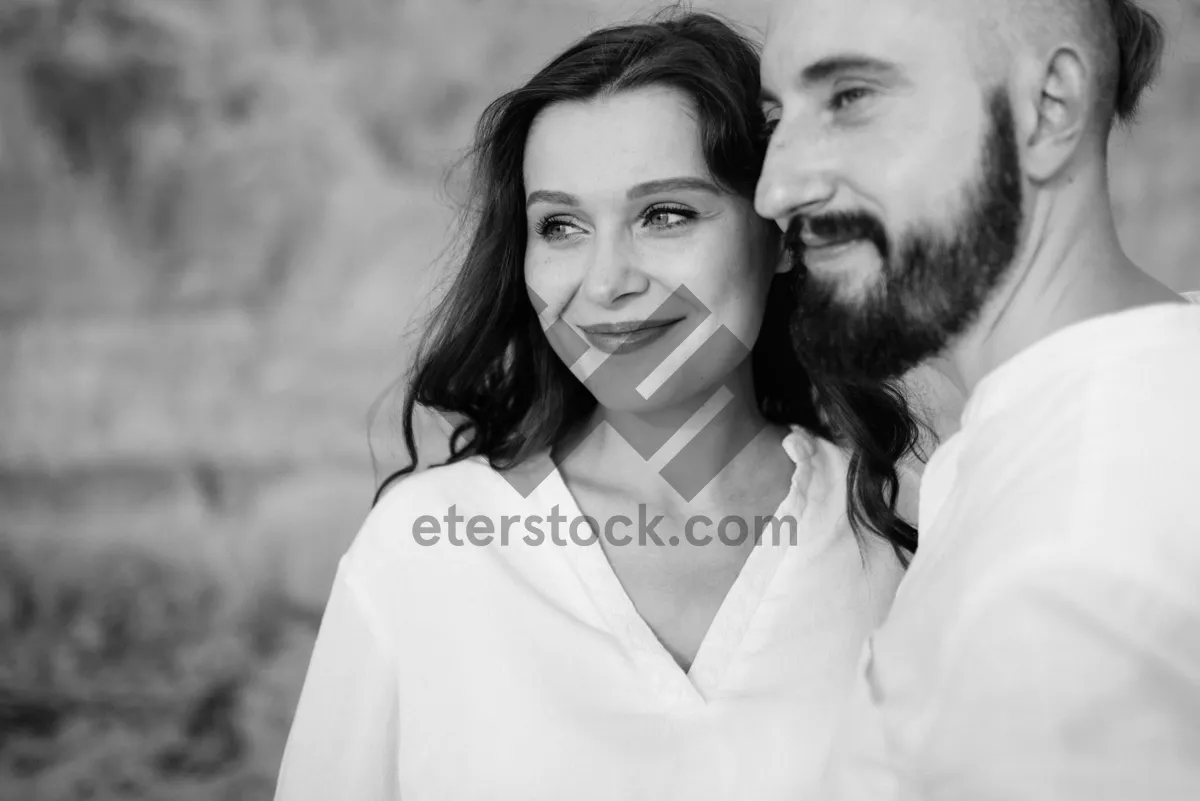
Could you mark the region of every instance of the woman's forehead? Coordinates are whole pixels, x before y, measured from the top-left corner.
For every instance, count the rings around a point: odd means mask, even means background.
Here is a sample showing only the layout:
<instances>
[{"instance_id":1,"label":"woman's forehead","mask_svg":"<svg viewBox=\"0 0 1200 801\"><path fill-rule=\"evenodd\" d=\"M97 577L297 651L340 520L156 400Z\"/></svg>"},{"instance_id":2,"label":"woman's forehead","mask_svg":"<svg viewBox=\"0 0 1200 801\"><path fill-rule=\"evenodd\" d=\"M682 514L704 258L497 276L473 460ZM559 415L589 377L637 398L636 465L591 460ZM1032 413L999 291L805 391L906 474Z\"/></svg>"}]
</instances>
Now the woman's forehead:
<instances>
[{"instance_id":1,"label":"woman's forehead","mask_svg":"<svg viewBox=\"0 0 1200 801\"><path fill-rule=\"evenodd\" d=\"M590 100L555 103L543 110L535 121L526 143L524 169L527 188L586 191L623 190L635 184L684 174L705 175L707 171L701 147L699 128L690 98L674 88L655 86L611 93Z\"/></svg>"}]
</instances>

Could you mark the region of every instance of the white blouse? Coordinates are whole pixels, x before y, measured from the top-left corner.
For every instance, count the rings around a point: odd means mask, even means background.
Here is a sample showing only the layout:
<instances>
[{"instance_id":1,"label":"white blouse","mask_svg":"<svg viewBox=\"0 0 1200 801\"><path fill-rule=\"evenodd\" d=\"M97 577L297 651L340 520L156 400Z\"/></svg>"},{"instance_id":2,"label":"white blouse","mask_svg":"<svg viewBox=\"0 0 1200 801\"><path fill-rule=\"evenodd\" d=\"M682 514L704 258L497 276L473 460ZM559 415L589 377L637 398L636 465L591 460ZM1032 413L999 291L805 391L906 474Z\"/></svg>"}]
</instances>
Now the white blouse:
<instances>
[{"instance_id":1,"label":"white blouse","mask_svg":"<svg viewBox=\"0 0 1200 801\"><path fill-rule=\"evenodd\" d=\"M557 471L525 499L480 457L401 479L374 508L338 568L283 759L275 797L278 801L536 799L756 799L811 799L865 638L886 614L903 571L888 544L871 535L858 542L845 515L846 455L835 446L797 429L782 441L796 466L790 492L775 515L797 519L796 538L766 533L745 563L705 637L689 672L683 671L639 616L596 540L583 544L561 523L558 541L526 537L528 520L583 516ZM491 543L475 546L466 540L467 521L478 514L492 520ZM506 542L499 541L502 518L516 516ZM446 514L457 514L455 546L447 530ZM423 515L437 518L441 538L431 545L433 523Z\"/></svg>"}]
</instances>

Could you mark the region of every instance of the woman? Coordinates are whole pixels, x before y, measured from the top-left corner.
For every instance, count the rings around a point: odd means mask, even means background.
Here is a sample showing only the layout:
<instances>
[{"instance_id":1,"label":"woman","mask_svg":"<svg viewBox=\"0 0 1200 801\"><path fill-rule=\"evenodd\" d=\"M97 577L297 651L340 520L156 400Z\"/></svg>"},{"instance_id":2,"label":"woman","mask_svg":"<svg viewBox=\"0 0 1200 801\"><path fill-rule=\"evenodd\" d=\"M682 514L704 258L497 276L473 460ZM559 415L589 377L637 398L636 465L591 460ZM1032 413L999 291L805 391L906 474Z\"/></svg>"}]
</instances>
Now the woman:
<instances>
[{"instance_id":1,"label":"woman","mask_svg":"<svg viewBox=\"0 0 1200 801\"><path fill-rule=\"evenodd\" d=\"M753 213L751 197L765 148L755 49L710 15L687 15L588 35L486 111L478 130L475 223L460 272L419 354L405 407L406 442L416 465L412 418L417 403L457 419L449 463L390 483L340 564L287 746L277 799L535 799L804 798L817 774L864 638L886 613L916 532L896 513L896 462L914 442L915 428L895 394L882 388L813 387L788 345L789 277L776 232ZM852 435L839 446L832 431Z\"/></svg>"}]
</instances>

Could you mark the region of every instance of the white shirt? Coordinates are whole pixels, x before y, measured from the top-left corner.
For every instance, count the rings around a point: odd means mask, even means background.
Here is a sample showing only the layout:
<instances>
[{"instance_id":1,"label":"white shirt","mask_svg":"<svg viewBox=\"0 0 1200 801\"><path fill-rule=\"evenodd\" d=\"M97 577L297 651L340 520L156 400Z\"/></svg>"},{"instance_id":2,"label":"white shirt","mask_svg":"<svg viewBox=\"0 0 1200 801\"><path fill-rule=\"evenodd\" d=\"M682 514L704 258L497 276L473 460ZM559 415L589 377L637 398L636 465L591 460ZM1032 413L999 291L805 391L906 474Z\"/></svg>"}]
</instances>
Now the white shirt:
<instances>
[{"instance_id":1,"label":"white shirt","mask_svg":"<svg viewBox=\"0 0 1200 801\"><path fill-rule=\"evenodd\" d=\"M886 622L864 645L856 688L830 761L823 801L1170 801L1200 798L1200 307L1164 304L1108 315L1066 328L1025 350L984 378L965 406L962 429L936 450L925 472L919 501L920 545Z\"/></svg>"},{"instance_id":2,"label":"white shirt","mask_svg":"<svg viewBox=\"0 0 1200 801\"><path fill-rule=\"evenodd\" d=\"M560 546L549 542L551 511L569 519L582 515L559 473L553 472L526 500L480 458L432 469L401 480L377 505L339 565L285 752L275 798L281 801L485 800L793 799L810 797L853 678L855 663L867 633L882 621L903 572L889 545L872 536L860 547L845 519L846 457L837 447L796 430L782 442L796 465L790 492L776 514L797 519L797 540L767 532L741 569L686 675L636 612L598 543L575 544L559 522ZM482 514L495 522L490 546L450 545L444 520L437 544L417 544L413 525L422 514L444 518L451 505L463 519ZM542 544L528 545L523 521L511 526L507 546L499 543L501 517L541 515Z\"/></svg>"}]
</instances>

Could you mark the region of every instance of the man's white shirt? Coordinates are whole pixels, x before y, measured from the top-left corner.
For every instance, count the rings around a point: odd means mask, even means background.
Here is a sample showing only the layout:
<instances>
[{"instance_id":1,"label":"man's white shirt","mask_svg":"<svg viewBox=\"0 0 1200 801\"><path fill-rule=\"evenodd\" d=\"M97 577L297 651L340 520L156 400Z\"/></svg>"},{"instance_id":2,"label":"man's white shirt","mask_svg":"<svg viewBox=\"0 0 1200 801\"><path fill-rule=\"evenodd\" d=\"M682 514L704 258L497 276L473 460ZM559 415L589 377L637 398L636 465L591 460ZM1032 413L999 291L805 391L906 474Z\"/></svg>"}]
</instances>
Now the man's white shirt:
<instances>
[{"instance_id":1,"label":"man's white shirt","mask_svg":"<svg viewBox=\"0 0 1200 801\"><path fill-rule=\"evenodd\" d=\"M822 801L989 801L1200 800L1200 306L1166 304L1121 312L1071 326L1032 346L984 378L966 405L961 428L935 452L924 472L919 503L920 547L886 622L864 646L856 687L827 771Z\"/></svg>"}]
</instances>

